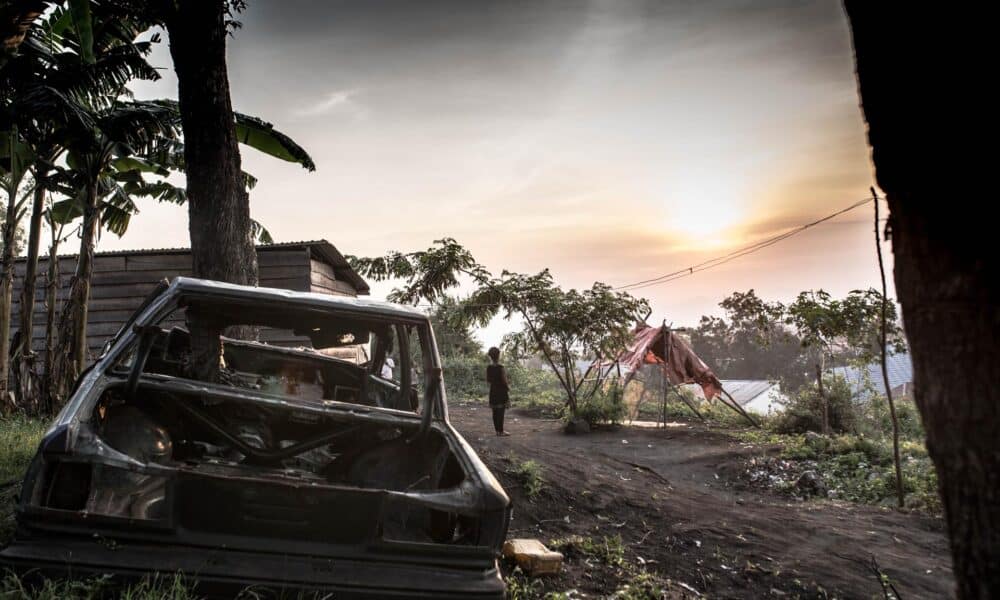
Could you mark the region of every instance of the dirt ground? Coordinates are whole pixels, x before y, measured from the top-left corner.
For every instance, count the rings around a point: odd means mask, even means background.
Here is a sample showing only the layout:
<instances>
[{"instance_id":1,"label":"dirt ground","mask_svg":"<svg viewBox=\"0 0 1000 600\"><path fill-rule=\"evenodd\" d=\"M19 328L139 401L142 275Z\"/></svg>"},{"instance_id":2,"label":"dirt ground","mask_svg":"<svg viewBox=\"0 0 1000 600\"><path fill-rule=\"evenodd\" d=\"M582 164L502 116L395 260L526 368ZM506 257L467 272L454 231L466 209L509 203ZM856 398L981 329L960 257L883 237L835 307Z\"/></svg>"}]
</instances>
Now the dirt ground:
<instances>
[{"instance_id":1,"label":"dirt ground","mask_svg":"<svg viewBox=\"0 0 1000 600\"><path fill-rule=\"evenodd\" d=\"M925 515L827 500L802 502L767 492L745 489L737 477L743 460L770 450L741 443L723 432L688 422L673 423L666 430L620 426L576 437L561 433L560 423L513 411L506 418L511 437L498 438L493 434L489 410L482 405L460 404L450 407L452 422L499 478L516 503L509 537L534 537L544 541L574 535L599 537L621 535L628 561L636 561L657 574L712 598L883 598L882 588L870 565L873 557L904 599L953 597L953 584L943 520ZM545 592L575 589L592 597L610 594L622 584L588 560L568 557L564 574L539 583ZM546 484L533 500L528 500L520 481L510 473L515 465L530 458L540 463Z\"/></svg>"}]
</instances>

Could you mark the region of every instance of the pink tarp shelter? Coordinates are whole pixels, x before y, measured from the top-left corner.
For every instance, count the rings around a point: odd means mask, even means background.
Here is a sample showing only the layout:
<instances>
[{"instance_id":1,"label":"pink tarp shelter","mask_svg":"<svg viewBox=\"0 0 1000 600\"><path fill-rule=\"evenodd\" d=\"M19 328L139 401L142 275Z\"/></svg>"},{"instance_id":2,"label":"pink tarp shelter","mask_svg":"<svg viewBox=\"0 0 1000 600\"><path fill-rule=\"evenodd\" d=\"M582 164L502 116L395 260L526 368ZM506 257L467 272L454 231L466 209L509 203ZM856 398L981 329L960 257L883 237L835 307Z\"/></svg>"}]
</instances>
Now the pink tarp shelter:
<instances>
[{"instance_id":1,"label":"pink tarp shelter","mask_svg":"<svg viewBox=\"0 0 1000 600\"><path fill-rule=\"evenodd\" d=\"M758 425L724 389L720 381L710 368L696 354L686 341L674 332L665 324L655 327L642 322L632 332L633 340L626 349L614 360L609 363L599 361L590 367L599 366L598 374L607 366L605 373L610 373L612 366L617 365L618 374L626 386L644 365L660 365L663 376L672 386L687 384L696 384L702 387L705 398L710 401L717 398L724 404L744 416L751 424ZM694 405L683 396L679 397L700 417L702 416ZM666 406L666 389L664 388L664 411Z\"/></svg>"},{"instance_id":2,"label":"pink tarp shelter","mask_svg":"<svg viewBox=\"0 0 1000 600\"><path fill-rule=\"evenodd\" d=\"M622 369L627 381L644 365L663 365L664 372L670 384L677 385L696 383L701 386L706 399L710 400L722 393L722 384L708 366L698 357L687 343L666 326L653 327L642 323L633 332L633 341L617 360Z\"/></svg>"}]
</instances>

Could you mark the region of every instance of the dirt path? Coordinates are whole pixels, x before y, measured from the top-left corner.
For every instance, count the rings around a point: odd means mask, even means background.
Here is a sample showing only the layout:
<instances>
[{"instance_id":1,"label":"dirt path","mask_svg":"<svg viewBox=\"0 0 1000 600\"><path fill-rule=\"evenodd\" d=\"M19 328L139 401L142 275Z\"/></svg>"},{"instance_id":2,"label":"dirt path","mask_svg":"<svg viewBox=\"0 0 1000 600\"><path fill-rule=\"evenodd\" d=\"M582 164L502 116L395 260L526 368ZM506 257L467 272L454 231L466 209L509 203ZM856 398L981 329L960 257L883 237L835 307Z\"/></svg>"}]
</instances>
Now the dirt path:
<instances>
[{"instance_id":1,"label":"dirt path","mask_svg":"<svg viewBox=\"0 0 1000 600\"><path fill-rule=\"evenodd\" d=\"M558 424L514 412L507 418L512 437L493 436L488 409L460 404L451 408L451 420L499 477L516 501L510 536L538 537L544 541L568 535L621 536L633 560L643 559L651 570L686 584L711 597L738 598L785 597L880 598L883 592L868 565L873 555L904 598L951 598L953 584L942 520L927 516L833 501L798 502L782 496L742 489L735 475L742 460L762 451L692 423L677 423L665 430L625 427L578 436L562 435ZM537 499L528 502L517 480L507 473L514 463L532 458L541 464L547 484ZM570 568L562 581L548 582L547 587L569 586L597 595L614 589L609 582L588 580L588 573Z\"/></svg>"}]
</instances>

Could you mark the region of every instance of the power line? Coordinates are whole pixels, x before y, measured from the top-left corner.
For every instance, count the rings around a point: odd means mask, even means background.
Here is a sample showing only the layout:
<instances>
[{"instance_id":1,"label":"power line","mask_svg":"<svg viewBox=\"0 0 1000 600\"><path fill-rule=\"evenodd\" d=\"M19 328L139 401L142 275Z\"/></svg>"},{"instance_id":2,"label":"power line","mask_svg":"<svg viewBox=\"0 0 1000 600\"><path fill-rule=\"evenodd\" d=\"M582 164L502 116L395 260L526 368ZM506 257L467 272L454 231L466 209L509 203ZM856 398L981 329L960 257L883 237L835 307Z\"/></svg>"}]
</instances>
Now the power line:
<instances>
[{"instance_id":1,"label":"power line","mask_svg":"<svg viewBox=\"0 0 1000 600\"><path fill-rule=\"evenodd\" d=\"M872 196L858 201L851 205L823 217L797 227L789 231L771 237L728 253L664 275L623 285L613 288L616 291L633 291L666 283L706 270L713 268L766 248L792 237L806 230L826 222L848 212L873 201ZM503 303L475 303L470 306L501 306ZM436 305L420 303L414 306L430 308Z\"/></svg>"},{"instance_id":2,"label":"power line","mask_svg":"<svg viewBox=\"0 0 1000 600\"><path fill-rule=\"evenodd\" d=\"M845 208L786 232L733 251L727 254L704 261L679 270L656 277L627 284L614 288L617 291L632 291L661 284L692 275L698 272L713 268L776 244L806 230L816 226L873 201L873 198L869 197L859 201Z\"/></svg>"}]
</instances>

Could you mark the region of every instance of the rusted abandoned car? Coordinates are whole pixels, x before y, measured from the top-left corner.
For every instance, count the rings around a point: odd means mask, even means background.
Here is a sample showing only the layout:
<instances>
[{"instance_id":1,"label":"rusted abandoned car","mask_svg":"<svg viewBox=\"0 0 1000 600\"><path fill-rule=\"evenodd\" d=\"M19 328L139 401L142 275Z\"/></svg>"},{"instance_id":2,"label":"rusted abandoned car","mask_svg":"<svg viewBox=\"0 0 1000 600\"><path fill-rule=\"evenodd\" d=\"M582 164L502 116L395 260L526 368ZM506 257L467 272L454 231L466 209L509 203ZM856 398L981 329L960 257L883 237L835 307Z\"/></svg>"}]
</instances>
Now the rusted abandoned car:
<instances>
[{"instance_id":1,"label":"rusted abandoned car","mask_svg":"<svg viewBox=\"0 0 1000 600\"><path fill-rule=\"evenodd\" d=\"M496 559L507 531L511 502L497 481L450 423L440 363L428 317L415 309L387 303L179 278L163 283L105 348L100 358L81 376L73 395L46 434L23 482L14 541L0 553L0 562L21 572L89 574L108 573L129 579L153 572L181 572L198 581L198 591L227 594L248 587L274 590L321 590L335 597L503 597ZM211 376L196 376L194 356L217 356L222 354Z\"/></svg>"}]
</instances>

